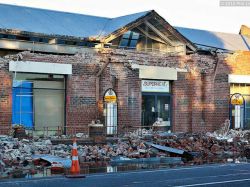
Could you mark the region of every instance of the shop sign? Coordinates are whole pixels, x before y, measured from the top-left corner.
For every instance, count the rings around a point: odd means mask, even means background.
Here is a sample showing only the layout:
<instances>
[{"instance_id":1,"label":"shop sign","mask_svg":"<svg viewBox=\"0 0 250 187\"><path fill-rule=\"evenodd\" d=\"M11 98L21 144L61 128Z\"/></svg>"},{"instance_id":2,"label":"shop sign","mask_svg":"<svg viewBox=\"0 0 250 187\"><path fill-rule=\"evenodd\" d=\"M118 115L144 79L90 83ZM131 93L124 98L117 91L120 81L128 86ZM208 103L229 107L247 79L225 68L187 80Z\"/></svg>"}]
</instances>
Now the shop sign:
<instances>
[{"instance_id":1,"label":"shop sign","mask_svg":"<svg viewBox=\"0 0 250 187\"><path fill-rule=\"evenodd\" d=\"M169 91L169 81L165 81L151 80L142 80L141 83L141 88L142 92L157 92L168 93Z\"/></svg>"},{"instance_id":2,"label":"shop sign","mask_svg":"<svg viewBox=\"0 0 250 187\"><path fill-rule=\"evenodd\" d=\"M243 96L239 93L236 93L232 95L231 98L231 104L234 105L243 105L244 104L244 100Z\"/></svg>"},{"instance_id":3,"label":"shop sign","mask_svg":"<svg viewBox=\"0 0 250 187\"><path fill-rule=\"evenodd\" d=\"M117 102L117 97L115 91L113 89L109 89L105 92L104 97L104 101L109 103L112 102Z\"/></svg>"}]
</instances>

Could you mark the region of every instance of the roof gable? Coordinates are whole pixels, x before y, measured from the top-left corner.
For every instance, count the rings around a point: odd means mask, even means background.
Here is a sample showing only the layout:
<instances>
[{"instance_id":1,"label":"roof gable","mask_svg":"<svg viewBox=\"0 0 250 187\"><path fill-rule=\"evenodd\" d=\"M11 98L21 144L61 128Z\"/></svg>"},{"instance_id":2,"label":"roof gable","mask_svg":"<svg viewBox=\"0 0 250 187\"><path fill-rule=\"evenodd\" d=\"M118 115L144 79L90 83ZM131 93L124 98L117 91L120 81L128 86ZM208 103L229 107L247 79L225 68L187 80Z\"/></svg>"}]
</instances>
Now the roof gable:
<instances>
[{"instance_id":1,"label":"roof gable","mask_svg":"<svg viewBox=\"0 0 250 187\"><path fill-rule=\"evenodd\" d=\"M153 17L159 21L163 25L165 30L169 30L171 34L177 38L190 46L194 49L194 45L191 43L181 35L165 20L158 14L152 10L119 17L115 18L111 18L99 17L87 15L63 12L34 8L19 6L12 5L0 4L0 29L4 29L12 31L22 34L22 33L34 35L43 35L51 37L75 37L85 39L101 40L103 42L110 41L110 36L117 36L121 35L128 30L132 29L148 20ZM165 36L166 41L168 36Z\"/></svg>"},{"instance_id":2,"label":"roof gable","mask_svg":"<svg viewBox=\"0 0 250 187\"><path fill-rule=\"evenodd\" d=\"M119 17L115 18L114 18L108 21L105 26L102 33L102 36L106 36L119 29L124 27L130 23L135 21L145 16L151 12L152 11L146 11L142 12L129 15Z\"/></svg>"},{"instance_id":3,"label":"roof gable","mask_svg":"<svg viewBox=\"0 0 250 187\"><path fill-rule=\"evenodd\" d=\"M192 43L180 33L173 27L163 18L156 12L153 10L150 11L142 12L143 13L135 14L136 15L137 15L136 19L130 19L132 21L130 22L126 22L129 24L120 24L119 27L114 27L118 30L111 31L111 29L105 37L104 35L104 42L108 42L112 40L130 30L134 29L141 30L141 28L137 28L143 25L147 27L154 32L167 43L171 44L171 40L167 37L173 37L175 38L189 47L192 51L196 51L196 46ZM159 25L161 25L163 30L167 32L167 34L162 33L152 24L156 23ZM126 18L131 17L131 18L134 16L132 15L128 15L130 16L126 16ZM120 21L118 20L114 20L118 22Z\"/></svg>"}]
</instances>

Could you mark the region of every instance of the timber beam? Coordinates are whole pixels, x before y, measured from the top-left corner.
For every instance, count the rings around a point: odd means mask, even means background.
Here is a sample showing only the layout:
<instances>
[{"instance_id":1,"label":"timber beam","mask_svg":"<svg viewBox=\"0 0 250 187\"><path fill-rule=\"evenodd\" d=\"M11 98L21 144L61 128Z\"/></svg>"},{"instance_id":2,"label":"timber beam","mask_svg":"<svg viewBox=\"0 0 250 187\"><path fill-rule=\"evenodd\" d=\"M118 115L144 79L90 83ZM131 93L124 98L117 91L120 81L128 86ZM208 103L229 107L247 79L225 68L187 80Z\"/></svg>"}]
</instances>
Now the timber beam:
<instances>
[{"instance_id":1,"label":"timber beam","mask_svg":"<svg viewBox=\"0 0 250 187\"><path fill-rule=\"evenodd\" d=\"M140 27L137 27L137 28L141 33L147 37L152 39L153 40L158 41L158 42L166 44L167 43L163 40L157 37L151 35L145 31Z\"/></svg>"},{"instance_id":2,"label":"timber beam","mask_svg":"<svg viewBox=\"0 0 250 187\"><path fill-rule=\"evenodd\" d=\"M142 24L147 20L151 18L151 16L145 16L145 17L135 22L130 24L125 27L121 28L123 29L118 30L115 32L109 35L105 38L102 40L100 41L103 43L107 43L122 35L126 32L132 30L132 29L137 27Z\"/></svg>"},{"instance_id":3,"label":"timber beam","mask_svg":"<svg viewBox=\"0 0 250 187\"><path fill-rule=\"evenodd\" d=\"M147 25L145 26L147 26L153 31L166 42L172 46L174 46L174 43L160 31L150 23L146 20L144 23Z\"/></svg>"}]
</instances>

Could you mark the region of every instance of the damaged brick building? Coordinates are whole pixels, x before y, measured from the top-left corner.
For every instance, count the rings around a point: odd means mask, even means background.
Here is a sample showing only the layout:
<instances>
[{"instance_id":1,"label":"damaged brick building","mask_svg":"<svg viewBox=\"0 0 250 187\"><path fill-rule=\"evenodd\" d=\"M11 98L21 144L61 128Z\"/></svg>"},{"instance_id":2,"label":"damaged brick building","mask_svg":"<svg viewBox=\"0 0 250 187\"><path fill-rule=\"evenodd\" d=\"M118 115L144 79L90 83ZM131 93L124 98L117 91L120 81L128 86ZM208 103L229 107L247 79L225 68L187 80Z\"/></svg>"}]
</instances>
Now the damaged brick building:
<instances>
[{"instance_id":1,"label":"damaged brick building","mask_svg":"<svg viewBox=\"0 0 250 187\"><path fill-rule=\"evenodd\" d=\"M92 120L99 120L104 126L106 134L113 135L128 129L156 127L167 131L182 132L213 131L227 119L231 119L231 128L250 128L250 32L248 26L242 26L239 34L222 33L178 27L174 27L153 10L115 18L106 18L46 10L16 6L0 4L0 129L0 133L8 133L14 125L19 124L40 134L45 128L52 134L59 132L69 134L75 132L87 132ZM237 105L231 105L230 98L235 93L240 93L244 98L243 104Z\"/></svg>"}]
</instances>

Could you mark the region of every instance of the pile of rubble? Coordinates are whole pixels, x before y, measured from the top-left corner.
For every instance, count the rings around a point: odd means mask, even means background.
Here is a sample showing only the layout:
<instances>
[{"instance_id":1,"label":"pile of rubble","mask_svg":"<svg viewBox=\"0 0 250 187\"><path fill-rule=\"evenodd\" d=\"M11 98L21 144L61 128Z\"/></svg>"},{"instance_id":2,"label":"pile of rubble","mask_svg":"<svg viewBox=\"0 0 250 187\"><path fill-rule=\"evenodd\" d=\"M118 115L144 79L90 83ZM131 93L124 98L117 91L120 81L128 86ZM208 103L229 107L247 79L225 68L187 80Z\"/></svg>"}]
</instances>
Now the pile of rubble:
<instances>
[{"instance_id":1,"label":"pile of rubble","mask_svg":"<svg viewBox=\"0 0 250 187\"><path fill-rule=\"evenodd\" d=\"M230 130L227 128L211 133L178 133L156 132L144 129L139 129L133 132L127 134L120 138L114 143L108 143L104 145L78 145L78 152L80 163L101 161L108 162L118 158L137 159L151 158L182 157L183 161L189 161L191 160L196 163L200 163L205 160L213 160L233 158L250 158L250 147L249 143L250 139L250 131L234 130ZM36 137L32 139L19 139L4 135L0 135L0 174L5 176L17 169L26 169L30 170L35 167L42 167L40 166L34 166L34 155L51 155L55 157L70 159L71 155L72 145L60 144L52 145L54 136L49 139L41 138ZM229 125L226 121L224 126Z\"/></svg>"}]
</instances>

